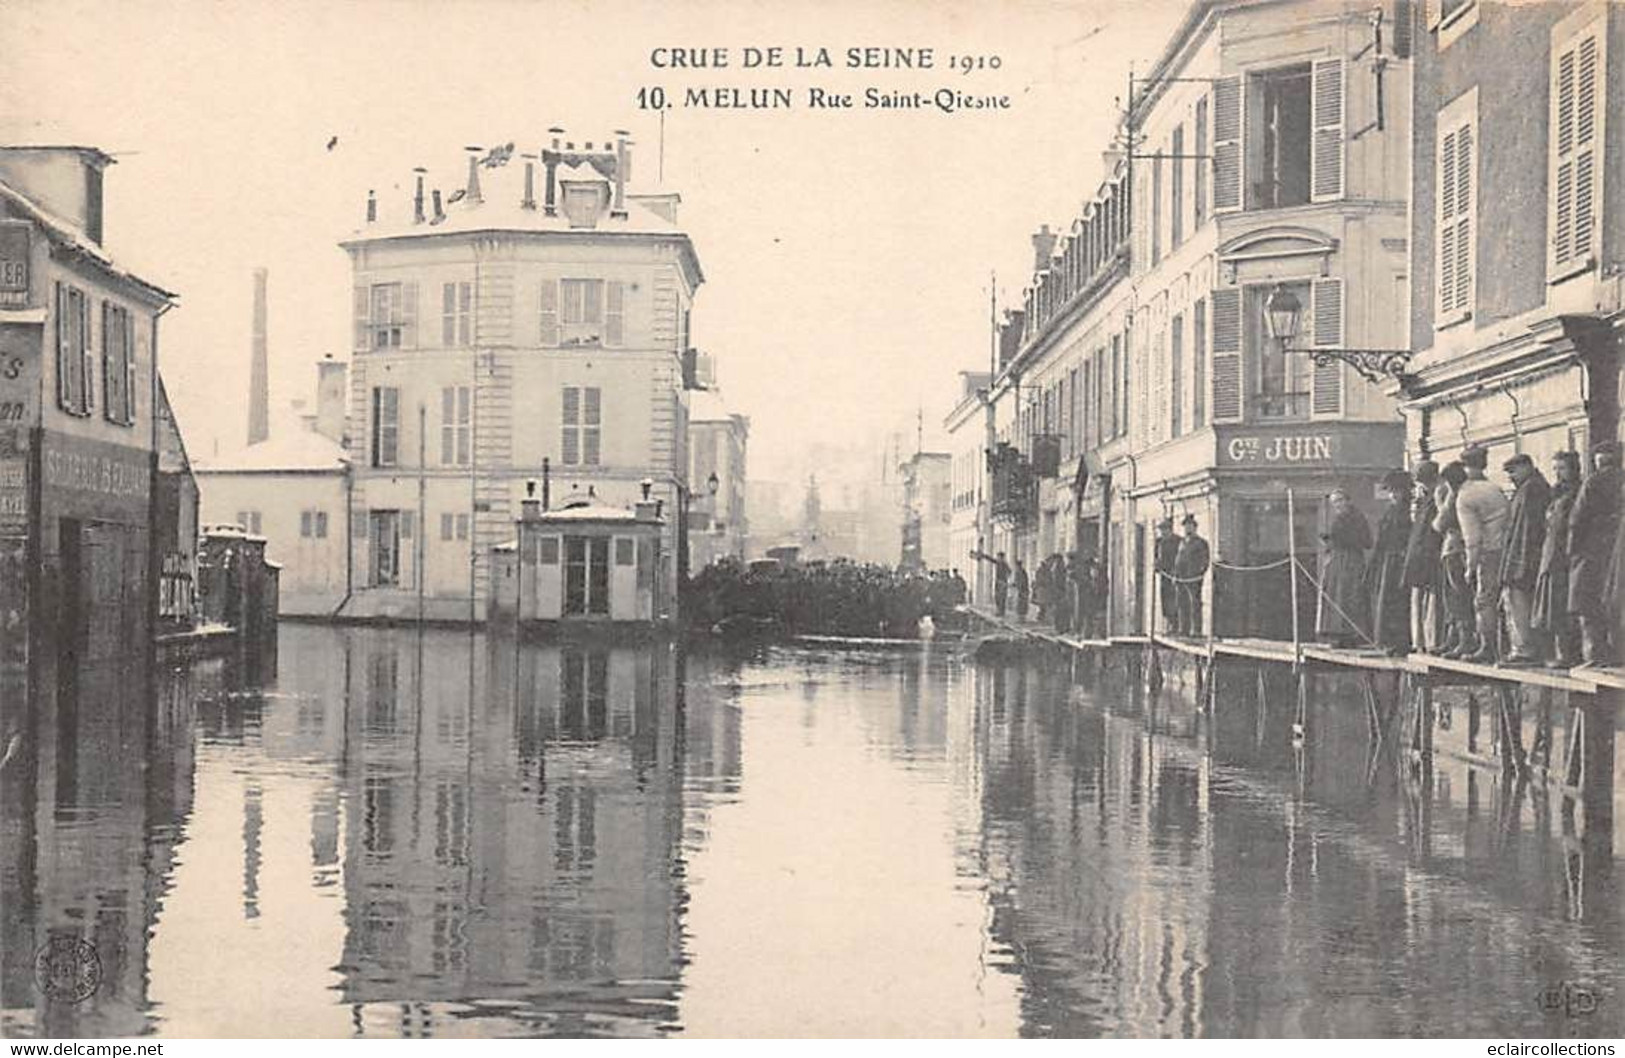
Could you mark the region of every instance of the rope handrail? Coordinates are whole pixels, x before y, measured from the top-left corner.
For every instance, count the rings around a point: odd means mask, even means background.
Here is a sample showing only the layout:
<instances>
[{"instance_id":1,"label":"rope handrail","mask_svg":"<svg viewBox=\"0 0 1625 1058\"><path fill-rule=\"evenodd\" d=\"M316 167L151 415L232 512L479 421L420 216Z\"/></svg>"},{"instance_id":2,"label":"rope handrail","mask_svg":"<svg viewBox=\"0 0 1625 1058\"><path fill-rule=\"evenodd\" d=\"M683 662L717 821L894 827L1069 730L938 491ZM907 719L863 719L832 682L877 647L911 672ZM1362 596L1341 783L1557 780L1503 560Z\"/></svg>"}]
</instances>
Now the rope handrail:
<instances>
[{"instance_id":1,"label":"rope handrail","mask_svg":"<svg viewBox=\"0 0 1625 1058\"><path fill-rule=\"evenodd\" d=\"M1211 568L1242 573L1266 571L1283 567L1290 563L1314 585L1318 599L1323 600L1349 625L1366 645L1373 647L1381 645L1364 628L1361 623L1348 614L1326 590L1317 576L1307 568L1303 562L1294 556L1288 556L1272 562L1256 565L1245 565L1214 561ZM1207 579L1207 572L1194 576L1182 577L1163 570L1153 570L1158 577L1175 584L1188 584L1201 583Z\"/></svg>"},{"instance_id":2,"label":"rope handrail","mask_svg":"<svg viewBox=\"0 0 1625 1058\"><path fill-rule=\"evenodd\" d=\"M1254 565L1246 565L1217 561L1212 562L1210 569L1221 569L1233 572L1250 572L1265 571L1282 567L1292 560L1289 556L1269 563ZM1155 570L1156 575L1174 583L1198 583L1207 579L1208 571L1192 576L1180 576L1164 570Z\"/></svg>"}]
</instances>

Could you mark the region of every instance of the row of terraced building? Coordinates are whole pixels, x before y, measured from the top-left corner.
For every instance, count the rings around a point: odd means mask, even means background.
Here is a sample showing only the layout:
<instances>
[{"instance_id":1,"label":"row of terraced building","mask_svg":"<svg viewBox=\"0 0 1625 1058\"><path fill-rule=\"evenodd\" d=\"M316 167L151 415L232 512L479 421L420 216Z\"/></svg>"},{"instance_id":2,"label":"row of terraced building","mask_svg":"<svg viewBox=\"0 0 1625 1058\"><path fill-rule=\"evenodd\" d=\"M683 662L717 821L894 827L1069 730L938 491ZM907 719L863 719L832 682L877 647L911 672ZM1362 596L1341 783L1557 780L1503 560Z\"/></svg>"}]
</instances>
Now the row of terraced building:
<instances>
[{"instance_id":1,"label":"row of terraced building","mask_svg":"<svg viewBox=\"0 0 1625 1058\"><path fill-rule=\"evenodd\" d=\"M1197 0L1129 96L1107 155L1112 165L1070 226L1034 235L1034 271L1018 305L1001 315L992 372L965 372L960 401L945 419L953 443L953 564L979 570L977 598L991 598L990 572L970 551L1003 552L1032 568L1047 555L1082 547L1100 554L1109 573L1108 627L1113 635L1156 631L1152 565L1156 522L1193 513L1222 565L1205 587L1211 634L1284 636L1290 632L1288 549L1313 556L1329 490L1341 486L1372 514L1381 475L1425 456L1447 458L1470 443L1491 449L1492 466L1515 451L1537 458L1619 437L1618 370L1625 238L1622 166L1605 166L1606 117L1625 91L1625 12L1612 4L1346 3L1341 0ZM1282 340L1267 315L1270 304L1300 306L1294 339Z\"/></svg>"}]
</instances>

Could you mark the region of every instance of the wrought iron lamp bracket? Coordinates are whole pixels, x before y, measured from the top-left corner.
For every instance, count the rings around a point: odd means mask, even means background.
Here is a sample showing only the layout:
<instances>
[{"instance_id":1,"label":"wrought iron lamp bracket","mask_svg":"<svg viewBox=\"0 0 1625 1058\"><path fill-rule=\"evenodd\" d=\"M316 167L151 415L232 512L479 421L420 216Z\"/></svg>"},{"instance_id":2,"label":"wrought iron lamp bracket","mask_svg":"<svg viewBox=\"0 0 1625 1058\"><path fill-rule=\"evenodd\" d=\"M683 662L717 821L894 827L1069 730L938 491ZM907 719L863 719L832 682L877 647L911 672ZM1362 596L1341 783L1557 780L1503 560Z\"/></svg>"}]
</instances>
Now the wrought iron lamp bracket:
<instances>
[{"instance_id":1,"label":"wrought iron lamp bracket","mask_svg":"<svg viewBox=\"0 0 1625 1058\"><path fill-rule=\"evenodd\" d=\"M1292 350L1310 356L1315 366L1329 366L1335 363L1345 363L1369 383L1379 384L1389 379L1399 382L1403 389L1409 389L1415 378L1407 369L1413 354L1410 350L1325 348L1314 347Z\"/></svg>"}]
</instances>

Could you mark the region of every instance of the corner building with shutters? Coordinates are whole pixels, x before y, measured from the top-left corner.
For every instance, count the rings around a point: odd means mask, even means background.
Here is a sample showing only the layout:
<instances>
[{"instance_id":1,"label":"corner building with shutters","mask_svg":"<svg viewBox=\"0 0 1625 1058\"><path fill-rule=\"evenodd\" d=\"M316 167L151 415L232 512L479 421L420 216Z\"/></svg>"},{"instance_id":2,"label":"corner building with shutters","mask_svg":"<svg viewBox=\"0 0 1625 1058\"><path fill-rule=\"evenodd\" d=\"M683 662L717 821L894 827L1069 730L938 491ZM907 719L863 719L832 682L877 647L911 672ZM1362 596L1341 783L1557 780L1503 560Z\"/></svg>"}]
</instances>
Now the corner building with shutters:
<instances>
[{"instance_id":1,"label":"corner building with shutters","mask_svg":"<svg viewBox=\"0 0 1625 1058\"><path fill-rule=\"evenodd\" d=\"M514 541L521 502L530 486L555 509L575 501L630 508L647 481L663 512L660 546L598 548L538 540L540 561L559 564L636 563L640 583L652 583L657 614L674 615L686 503L688 320L702 273L690 239L677 223L678 195L629 191L630 145L625 139L579 144L555 139L538 155L513 154L511 148L471 152L451 189L433 187L421 170L400 201L368 201L365 225L343 244L353 263L354 329L348 433L351 466L349 596L339 613L346 618L412 620L420 604L428 620L485 620L491 548ZM590 586L608 582L601 569L564 570L564 579L585 587L576 601L585 617L596 612Z\"/></svg>"},{"instance_id":2,"label":"corner building with shutters","mask_svg":"<svg viewBox=\"0 0 1625 1058\"><path fill-rule=\"evenodd\" d=\"M994 466L994 546L1033 561L1079 543L1103 554L1112 579L1108 630L1117 635L1163 631L1152 569L1156 521L1194 513L1216 561L1237 566L1272 566L1288 554L1288 491L1296 502L1298 551L1312 570L1328 491L1340 485L1373 517L1376 485L1384 471L1403 464L1405 425L1393 396L1340 364L1317 368L1308 352L1287 350L1267 333L1263 306L1280 285L1304 306L1296 346L1405 348L1409 308L1408 211L1412 47L1419 20L1410 3L1350 4L1335 0L1197 0L1153 64L1139 66L1106 181L1069 232L1036 236L1036 273L1020 309L1007 319L1020 336L994 384L999 436L1030 469L1019 512L1000 511L999 467ZM1285 564L1243 575L1217 571L1207 584L1206 622L1213 634L1290 636L1289 580ZM1312 629L1314 595L1309 590L1300 610Z\"/></svg>"},{"instance_id":3,"label":"corner building with shutters","mask_svg":"<svg viewBox=\"0 0 1625 1058\"><path fill-rule=\"evenodd\" d=\"M1405 397L1413 448L1447 461L1469 443L1489 448L1492 478L1512 453L1529 454L1549 477L1553 452L1578 451L1589 470L1592 445L1619 438L1620 339L1625 320L1625 173L1618 116L1625 113L1625 9L1607 2L1514 5L1452 0L1430 7L1418 42L1414 122L1413 267L1418 292L1411 313L1414 383Z\"/></svg>"}]
</instances>

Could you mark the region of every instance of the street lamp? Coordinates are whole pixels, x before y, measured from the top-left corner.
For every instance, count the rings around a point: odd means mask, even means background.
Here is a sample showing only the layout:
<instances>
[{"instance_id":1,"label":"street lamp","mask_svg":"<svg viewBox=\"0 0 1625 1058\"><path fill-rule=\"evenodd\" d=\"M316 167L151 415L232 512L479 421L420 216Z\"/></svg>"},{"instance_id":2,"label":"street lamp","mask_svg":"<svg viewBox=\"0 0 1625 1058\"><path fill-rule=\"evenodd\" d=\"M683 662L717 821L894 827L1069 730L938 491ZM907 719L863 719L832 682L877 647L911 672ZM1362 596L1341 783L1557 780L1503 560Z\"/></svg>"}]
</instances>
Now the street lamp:
<instances>
[{"instance_id":1,"label":"street lamp","mask_svg":"<svg viewBox=\"0 0 1625 1058\"><path fill-rule=\"evenodd\" d=\"M707 486L709 494L713 497L717 496L720 486L720 481L717 474L713 470L707 478Z\"/></svg>"},{"instance_id":2,"label":"street lamp","mask_svg":"<svg viewBox=\"0 0 1625 1058\"><path fill-rule=\"evenodd\" d=\"M1280 342L1283 353L1300 353L1311 356L1316 366L1327 366L1339 362L1349 365L1364 379L1376 385L1390 378L1398 383L1402 392L1409 394L1418 382L1417 378L1406 370L1412 355L1410 350L1323 347L1297 348L1294 343L1298 336L1303 307L1300 299L1279 282L1270 294L1265 306L1265 323L1270 337Z\"/></svg>"}]
</instances>

